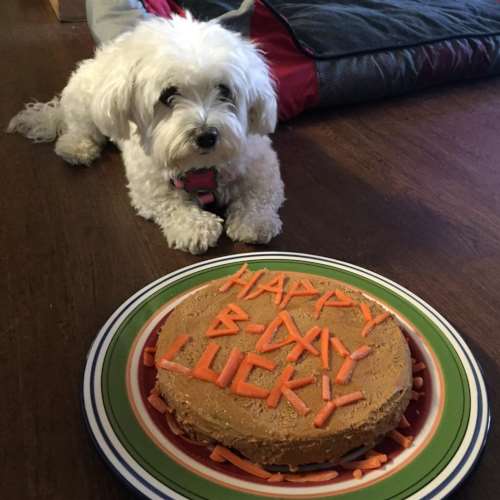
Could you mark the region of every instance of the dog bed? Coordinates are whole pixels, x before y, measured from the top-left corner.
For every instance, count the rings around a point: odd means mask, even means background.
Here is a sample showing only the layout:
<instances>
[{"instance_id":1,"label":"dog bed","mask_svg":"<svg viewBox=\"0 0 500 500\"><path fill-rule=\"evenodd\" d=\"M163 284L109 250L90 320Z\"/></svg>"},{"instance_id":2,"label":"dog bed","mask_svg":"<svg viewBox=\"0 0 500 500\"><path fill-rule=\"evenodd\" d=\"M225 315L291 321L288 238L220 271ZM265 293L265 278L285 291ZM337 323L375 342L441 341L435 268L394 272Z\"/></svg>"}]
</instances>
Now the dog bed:
<instances>
[{"instance_id":1,"label":"dog bed","mask_svg":"<svg viewBox=\"0 0 500 500\"><path fill-rule=\"evenodd\" d=\"M197 18L205 20L217 18L227 27L238 31L259 43L267 56L278 86L280 120L286 120L310 108L334 106L397 95L452 81L483 77L500 73L500 1L494 0L336 0L209 0L88 0L88 22L98 43L108 40L128 29L140 19L152 15L168 17L174 13L183 14L187 9Z\"/></svg>"}]
</instances>

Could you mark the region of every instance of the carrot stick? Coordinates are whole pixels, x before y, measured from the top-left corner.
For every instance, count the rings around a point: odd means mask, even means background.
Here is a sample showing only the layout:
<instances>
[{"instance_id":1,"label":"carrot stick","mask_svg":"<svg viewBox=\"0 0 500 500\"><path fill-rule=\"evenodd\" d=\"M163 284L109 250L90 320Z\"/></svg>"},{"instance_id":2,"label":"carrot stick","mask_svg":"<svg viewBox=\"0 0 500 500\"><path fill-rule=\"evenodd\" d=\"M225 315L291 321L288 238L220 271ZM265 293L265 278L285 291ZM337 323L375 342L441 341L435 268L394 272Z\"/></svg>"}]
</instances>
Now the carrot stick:
<instances>
[{"instance_id":1,"label":"carrot stick","mask_svg":"<svg viewBox=\"0 0 500 500\"><path fill-rule=\"evenodd\" d=\"M350 355L351 359L352 359L356 361L363 359L369 355L372 351L372 348L366 345L363 345L357 349Z\"/></svg>"},{"instance_id":2,"label":"carrot stick","mask_svg":"<svg viewBox=\"0 0 500 500\"><path fill-rule=\"evenodd\" d=\"M294 338L289 337L288 338L283 340L276 343L270 344L265 345L262 349L261 352L267 353L280 348L284 346L295 342Z\"/></svg>"},{"instance_id":3,"label":"carrot stick","mask_svg":"<svg viewBox=\"0 0 500 500\"><path fill-rule=\"evenodd\" d=\"M391 316L392 315L388 312L385 312L375 317L373 320L377 326L383 322Z\"/></svg>"},{"instance_id":4,"label":"carrot stick","mask_svg":"<svg viewBox=\"0 0 500 500\"><path fill-rule=\"evenodd\" d=\"M260 270L253 273L253 274L250 280L243 286L242 290L238 293L237 298L240 299L244 299L246 294L248 293L257 282L262 275L265 271L266 270Z\"/></svg>"},{"instance_id":5,"label":"carrot stick","mask_svg":"<svg viewBox=\"0 0 500 500\"><path fill-rule=\"evenodd\" d=\"M248 333L256 334L260 334L264 332L265 330L265 325L261 324L249 324L245 327L245 331Z\"/></svg>"},{"instance_id":6,"label":"carrot stick","mask_svg":"<svg viewBox=\"0 0 500 500\"><path fill-rule=\"evenodd\" d=\"M231 351L224 367L220 373L216 381L216 385L224 389L229 383L235 374L237 370L243 356L240 350L235 346Z\"/></svg>"},{"instance_id":7,"label":"carrot stick","mask_svg":"<svg viewBox=\"0 0 500 500\"><path fill-rule=\"evenodd\" d=\"M375 450L370 450L366 452L366 457L369 458L376 458L383 464L387 462L388 460L388 456Z\"/></svg>"},{"instance_id":8,"label":"carrot stick","mask_svg":"<svg viewBox=\"0 0 500 500\"><path fill-rule=\"evenodd\" d=\"M284 284L286 277L285 273L281 272L272 279L272 280L267 283L263 284L257 286L257 290L253 292L246 297L246 300L250 300L255 298L266 292L270 293L275 294L274 303L277 305L279 305L283 297L284 291Z\"/></svg>"},{"instance_id":9,"label":"carrot stick","mask_svg":"<svg viewBox=\"0 0 500 500\"><path fill-rule=\"evenodd\" d=\"M282 393L295 409L299 415L304 416L308 414L310 410L304 402L298 397L294 391L285 386L282 386L281 391Z\"/></svg>"},{"instance_id":10,"label":"carrot stick","mask_svg":"<svg viewBox=\"0 0 500 500\"><path fill-rule=\"evenodd\" d=\"M376 325L374 320L372 319L365 324L361 332L361 336L364 337L365 337L373 330Z\"/></svg>"},{"instance_id":11,"label":"carrot stick","mask_svg":"<svg viewBox=\"0 0 500 500\"><path fill-rule=\"evenodd\" d=\"M348 405L356 402L365 399L364 395L362 391L358 391L350 393L349 393L345 395L337 397L333 401L337 407L340 407Z\"/></svg>"},{"instance_id":12,"label":"carrot stick","mask_svg":"<svg viewBox=\"0 0 500 500\"><path fill-rule=\"evenodd\" d=\"M413 387L417 389L419 389L423 387L424 383L424 379L421 377L414 377L413 380Z\"/></svg>"},{"instance_id":13,"label":"carrot stick","mask_svg":"<svg viewBox=\"0 0 500 500\"><path fill-rule=\"evenodd\" d=\"M342 467L349 470L361 469L362 470L370 470L380 468L382 464L380 460L376 457L372 457L363 460L347 462L341 464Z\"/></svg>"},{"instance_id":14,"label":"carrot stick","mask_svg":"<svg viewBox=\"0 0 500 500\"><path fill-rule=\"evenodd\" d=\"M323 296L318 299L315 304L314 311L315 309L315 319L319 319L321 312L325 305L328 300L334 295L334 291L328 291L323 294Z\"/></svg>"},{"instance_id":15,"label":"carrot stick","mask_svg":"<svg viewBox=\"0 0 500 500\"><path fill-rule=\"evenodd\" d=\"M178 336L169 347L166 352L160 359L163 360L171 361L182 348L189 340L191 337L188 335L182 334Z\"/></svg>"},{"instance_id":16,"label":"carrot stick","mask_svg":"<svg viewBox=\"0 0 500 500\"><path fill-rule=\"evenodd\" d=\"M330 470L328 471L314 472L299 474L285 474L284 476L286 481L297 483L318 482L322 482L329 481L335 479L339 475L337 471Z\"/></svg>"},{"instance_id":17,"label":"carrot stick","mask_svg":"<svg viewBox=\"0 0 500 500\"><path fill-rule=\"evenodd\" d=\"M282 311L278 314L282 319L291 337L299 343L312 354L319 357L319 352L303 337L300 334L295 324L293 319L287 311Z\"/></svg>"},{"instance_id":18,"label":"carrot stick","mask_svg":"<svg viewBox=\"0 0 500 500\"><path fill-rule=\"evenodd\" d=\"M241 381L246 380L251 371L253 367L247 360L246 356L241 362L235 375L232 380L230 388L231 392L236 393L237 384Z\"/></svg>"},{"instance_id":19,"label":"carrot stick","mask_svg":"<svg viewBox=\"0 0 500 500\"><path fill-rule=\"evenodd\" d=\"M236 386L236 394L243 396L262 399L266 399L269 395L270 391L259 387L249 383L240 380Z\"/></svg>"},{"instance_id":20,"label":"carrot stick","mask_svg":"<svg viewBox=\"0 0 500 500\"><path fill-rule=\"evenodd\" d=\"M161 359L158 364L159 368L166 369L166 370L178 373L185 375L191 375L191 370L188 368L178 363L169 361L165 359Z\"/></svg>"},{"instance_id":21,"label":"carrot stick","mask_svg":"<svg viewBox=\"0 0 500 500\"><path fill-rule=\"evenodd\" d=\"M154 347L146 347L145 346L144 351L148 353L155 354L156 352L156 346Z\"/></svg>"},{"instance_id":22,"label":"carrot stick","mask_svg":"<svg viewBox=\"0 0 500 500\"><path fill-rule=\"evenodd\" d=\"M257 366L270 371L274 370L276 366L275 362L269 359L251 352L246 355L247 361L253 365Z\"/></svg>"},{"instance_id":23,"label":"carrot stick","mask_svg":"<svg viewBox=\"0 0 500 500\"><path fill-rule=\"evenodd\" d=\"M338 300L342 302L353 302L353 299L346 294L341 290L340 289L336 289L335 292L335 294Z\"/></svg>"},{"instance_id":24,"label":"carrot stick","mask_svg":"<svg viewBox=\"0 0 500 500\"><path fill-rule=\"evenodd\" d=\"M274 334L278 329L283 322L281 318L278 316L272 320L267 327L264 332L259 339L256 344L255 349L258 352L264 352L264 348L269 345L272 338Z\"/></svg>"},{"instance_id":25,"label":"carrot stick","mask_svg":"<svg viewBox=\"0 0 500 500\"><path fill-rule=\"evenodd\" d=\"M207 381L215 383L219 375L219 374L210 369L210 365L211 365L216 355L220 348L220 346L214 342L210 342L207 346L204 352L203 352L193 370L192 375L196 378Z\"/></svg>"},{"instance_id":26,"label":"carrot stick","mask_svg":"<svg viewBox=\"0 0 500 500\"><path fill-rule=\"evenodd\" d=\"M405 415L403 415L398 425L398 428L403 429L411 427L411 425Z\"/></svg>"},{"instance_id":27,"label":"carrot stick","mask_svg":"<svg viewBox=\"0 0 500 500\"><path fill-rule=\"evenodd\" d=\"M406 436L395 430L393 430L387 434L391 439L400 445L404 448L407 448L411 446L413 440L413 436Z\"/></svg>"},{"instance_id":28,"label":"carrot stick","mask_svg":"<svg viewBox=\"0 0 500 500\"><path fill-rule=\"evenodd\" d=\"M225 462L226 460L223 456L219 454L216 446L216 448L213 449L209 457L212 460L216 462L221 463Z\"/></svg>"},{"instance_id":29,"label":"carrot stick","mask_svg":"<svg viewBox=\"0 0 500 500\"><path fill-rule=\"evenodd\" d=\"M274 473L266 480L271 483L280 482L284 481L284 476L282 473L278 472L279 473Z\"/></svg>"},{"instance_id":30,"label":"carrot stick","mask_svg":"<svg viewBox=\"0 0 500 500\"><path fill-rule=\"evenodd\" d=\"M158 395L154 394L150 394L147 399L147 400L152 407L156 410L162 414L168 413L169 409L169 408L162 398Z\"/></svg>"},{"instance_id":31,"label":"carrot stick","mask_svg":"<svg viewBox=\"0 0 500 500\"><path fill-rule=\"evenodd\" d=\"M229 277L229 278L219 289L220 292L225 292L231 288L234 284L241 284L245 285L247 284L240 279L243 274L248 270L248 264L244 263L236 273Z\"/></svg>"},{"instance_id":32,"label":"carrot stick","mask_svg":"<svg viewBox=\"0 0 500 500\"><path fill-rule=\"evenodd\" d=\"M333 401L329 401L324 405L316 415L313 421L313 425L318 428L323 428L326 422L336 409L336 405Z\"/></svg>"},{"instance_id":33,"label":"carrot stick","mask_svg":"<svg viewBox=\"0 0 500 500\"><path fill-rule=\"evenodd\" d=\"M302 344L297 343L287 356L287 360L293 362L297 361L304 351L305 349ZM321 328L314 326L308 331L304 337L304 341L305 340L310 343L314 341L321 332Z\"/></svg>"},{"instance_id":34,"label":"carrot stick","mask_svg":"<svg viewBox=\"0 0 500 500\"><path fill-rule=\"evenodd\" d=\"M329 344L330 333L328 328L324 327L321 331L320 344L321 351L322 369L329 369Z\"/></svg>"},{"instance_id":35,"label":"carrot stick","mask_svg":"<svg viewBox=\"0 0 500 500\"><path fill-rule=\"evenodd\" d=\"M279 377L276 383L272 389L267 399L267 406L271 408L276 408L278 405L281 398L281 389L282 385L288 381L292 376L295 368L291 365L287 365Z\"/></svg>"},{"instance_id":36,"label":"carrot stick","mask_svg":"<svg viewBox=\"0 0 500 500\"><path fill-rule=\"evenodd\" d=\"M143 362L144 366L149 367L154 367L155 365L155 360L153 354L150 353L145 351L144 353L143 351Z\"/></svg>"},{"instance_id":37,"label":"carrot stick","mask_svg":"<svg viewBox=\"0 0 500 500\"><path fill-rule=\"evenodd\" d=\"M244 471L252 475L259 477L263 479L267 479L273 475L265 470L260 466L249 461L241 458L226 448L220 445L217 445L214 450L218 456L224 458L235 466Z\"/></svg>"},{"instance_id":38,"label":"carrot stick","mask_svg":"<svg viewBox=\"0 0 500 500\"><path fill-rule=\"evenodd\" d=\"M172 414L168 413L166 415L166 421L169 428L174 435L179 436L183 434L184 434L184 432L180 427Z\"/></svg>"},{"instance_id":39,"label":"carrot stick","mask_svg":"<svg viewBox=\"0 0 500 500\"><path fill-rule=\"evenodd\" d=\"M305 296L318 295L319 293L314 287L308 279L301 279L301 280L293 282L287 294L283 300L280 304L280 309L284 309L288 304L293 297L300 296Z\"/></svg>"},{"instance_id":40,"label":"carrot stick","mask_svg":"<svg viewBox=\"0 0 500 500\"><path fill-rule=\"evenodd\" d=\"M349 357L344 359L344 361L339 370L336 376L335 381L336 384L342 384L340 385L348 384L352 376L352 374L357 363L357 362Z\"/></svg>"},{"instance_id":41,"label":"carrot stick","mask_svg":"<svg viewBox=\"0 0 500 500\"><path fill-rule=\"evenodd\" d=\"M355 469L352 474L354 479L361 479L363 477L363 473L361 469Z\"/></svg>"},{"instance_id":42,"label":"carrot stick","mask_svg":"<svg viewBox=\"0 0 500 500\"><path fill-rule=\"evenodd\" d=\"M333 348L340 356L345 358L346 357L350 355L349 351L345 346L340 339L336 337L332 337L330 340Z\"/></svg>"},{"instance_id":43,"label":"carrot stick","mask_svg":"<svg viewBox=\"0 0 500 500\"><path fill-rule=\"evenodd\" d=\"M360 303L359 306L365 320L367 322L371 321L373 319L369 305L365 303Z\"/></svg>"},{"instance_id":44,"label":"carrot stick","mask_svg":"<svg viewBox=\"0 0 500 500\"><path fill-rule=\"evenodd\" d=\"M426 369L426 367L425 363L421 362L417 362L419 363L414 364L412 370L412 371L414 374L424 370Z\"/></svg>"},{"instance_id":45,"label":"carrot stick","mask_svg":"<svg viewBox=\"0 0 500 500\"><path fill-rule=\"evenodd\" d=\"M328 375L324 373L322 376L322 399L325 401L329 401L331 400L331 396L330 379Z\"/></svg>"},{"instance_id":46,"label":"carrot stick","mask_svg":"<svg viewBox=\"0 0 500 500\"><path fill-rule=\"evenodd\" d=\"M298 379L288 381L283 384L284 385L290 389L295 390L306 386L311 384L315 382L315 378L313 375L309 376Z\"/></svg>"}]
</instances>

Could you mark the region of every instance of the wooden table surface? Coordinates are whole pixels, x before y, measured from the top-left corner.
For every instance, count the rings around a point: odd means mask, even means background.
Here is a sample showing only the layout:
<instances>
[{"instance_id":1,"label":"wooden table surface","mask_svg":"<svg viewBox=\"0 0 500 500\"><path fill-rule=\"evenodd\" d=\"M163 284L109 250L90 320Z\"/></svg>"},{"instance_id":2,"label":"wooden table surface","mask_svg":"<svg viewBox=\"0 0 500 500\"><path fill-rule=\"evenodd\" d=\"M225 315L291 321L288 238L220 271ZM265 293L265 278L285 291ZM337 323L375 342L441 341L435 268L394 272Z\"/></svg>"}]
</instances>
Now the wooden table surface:
<instances>
[{"instance_id":1,"label":"wooden table surface","mask_svg":"<svg viewBox=\"0 0 500 500\"><path fill-rule=\"evenodd\" d=\"M55 155L51 144L33 145L20 136L1 135L0 158L0 303L2 322L0 338L0 385L3 394L0 415L0 497L7 499L118 499L132 497L101 460L83 424L79 397L86 353L99 328L120 303L149 282L183 266L218 256L249 251L280 250L312 253L348 261L384 275L415 292L448 318L463 336L483 367L494 416L500 409L499 395L500 323L500 79L492 79L470 84L462 84L385 102L314 113L280 126L274 137L286 186L287 201L282 211L285 231L266 248L233 243L224 236L218 247L200 257L169 250L158 227L136 216L129 203L119 153L110 146L92 168L70 167ZM0 6L0 121L3 127L30 97L45 101L61 90L76 62L91 55L93 47L86 25L58 24L46 2L8 0ZM461 499L493 499L499 496L500 433L494 425L483 456L477 468L453 497Z\"/></svg>"}]
</instances>

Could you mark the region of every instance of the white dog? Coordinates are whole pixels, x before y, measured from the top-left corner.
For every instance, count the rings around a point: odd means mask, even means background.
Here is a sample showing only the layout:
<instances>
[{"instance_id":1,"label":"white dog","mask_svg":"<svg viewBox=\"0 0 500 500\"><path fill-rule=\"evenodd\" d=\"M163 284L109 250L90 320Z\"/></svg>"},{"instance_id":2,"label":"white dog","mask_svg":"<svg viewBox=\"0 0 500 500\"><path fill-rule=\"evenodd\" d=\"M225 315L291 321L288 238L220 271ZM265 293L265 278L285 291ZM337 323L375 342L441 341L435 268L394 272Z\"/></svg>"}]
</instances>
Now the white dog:
<instances>
[{"instance_id":1,"label":"white dog","mask_svg":"<svg viewBox=\"0 0 500 500\"><path fill-rule=\"evenodd\" d=\"M81 62L60 96L48 103L30 103L9 123L8 132L17 131L38 142L57 140L54 151L69 163L88 165L98 157L107 137L120 147L125 165L131 202L140 216L157 221L170 247L200 254L215 245L225 226L228 236L234 240L250 243L266 243L280 232L282 226L278 211L284 200L283 187L277 157L267 136L276 127L277 113L276 96L266 63L257 48L238 34L227 30L215 22L203 22L176 16L169 20L155 19L142 22L135 29L98 49L94 58ZM227 207L225 220L202 207L211 202Z\"/></svg>"}]
</instances>

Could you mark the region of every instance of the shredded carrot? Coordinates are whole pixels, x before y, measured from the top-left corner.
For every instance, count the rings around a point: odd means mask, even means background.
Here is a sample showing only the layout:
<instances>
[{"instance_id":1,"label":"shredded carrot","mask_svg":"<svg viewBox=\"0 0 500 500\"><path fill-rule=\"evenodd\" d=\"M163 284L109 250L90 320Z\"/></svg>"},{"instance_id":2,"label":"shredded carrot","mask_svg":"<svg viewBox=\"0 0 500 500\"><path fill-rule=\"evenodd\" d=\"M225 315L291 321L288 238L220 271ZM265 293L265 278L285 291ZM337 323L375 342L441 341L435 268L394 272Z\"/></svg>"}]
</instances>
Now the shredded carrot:
<instances>
[{"instance_id":1,"label":"shredded carrot","mask_svg":"<svg viewBox=\"0 0 500 500\"><path fill-rule=\"evenodd\" d=\"M338 472L333 470L328 471L312 472L308 473L298 474L285 474L285 480L291 482L297 483L318 482L323 482L332 480L339 476Z\"/></svg>"},{"instance_id":2,"label":"shredded carrot","mask_svg":"<svg viewBox=\"0 0 500 500\"><path fill-rule=\"evenodd\" d=\"M166 369L166 370L178 373L185 375L191 375L191 370L188 368L178 363L169 361L165 359L161 359L158 364L159 368Z\"/></svg>"},{"instance_id":3,"label":"shredded carrot","mask_svg":"<svg viewBox=\"0 0 500 500\"><path fill-rule=\"evenodd\" d=\"M245 357L241 362L239 366L237 371L232 380L231 387L230 385L231 392L236 393L236 387L240 381L246 380L251 371L253 367L251 363L249 363Z\"/></svg>"},{"instance_id":4,"label":"shredded carrot","mask_svg":"<svg viewBox=\"0 0 500 500\"><path fill-rule=\"evenodd\" d=\"M421 362L417 362L419 363L415 363L412 369L412 370L414 374L424 370L426 369L426 367L425 363Z\"/></svg>"},{"instance_id":5,"label":"shredded carrot","mask_svg":"<svg viewBox=\"0 0 500 500\"><path fill-rule=\"evenodd\" d=\"M282 372L278 378L277 382L271 390L266 402L268 407L273 408L277 407L281 398L281 389L282 385L286 383L292 376L295 368L291 365L287 365Z\"/></svg>"},{"instance_id":6,"label":"shredded carrot","mask_svg":"<svg viewBox=\"0 0 500 500\"><path fill-rule=\"evenodd\" d=\"M290 335L296 342L300 344L312 354L319 357L319 352L303 337L300 334L295 324L293 319L287 311L282 311L278 314L282 319Z\"/></svg>"},{"instance_id":7,"label":"shredded carrot","mask_svg":"<svg viewBox=\"0 0 500 500\"><path fill-rule=\"evenodd\" d=\"M263 293L267 292L275 295L274 302L277 305L279 305L283 297L284 291L284 285L286 277L285 273L281 272L276 275L272 280L267 283L263 284L257 286L257 290L247 296L245 300L250 300L255 298L259 296Z\"/></svg>"},{"instance_id":8,"label":"shredded carrot","mask_svg":"<svg viewBox=\"0 0 500 500\"><path fill-rule=\"evenodd\" d=\"M271 483L280 482L284 481L284 479L285 479L283 474L279 472L275 473L274 473L266 480Z\"/></svg>"},{"instance_id":9,"label":"shredded carrot","mask_svg":"<svg viewBox=\"0 0 500 500\"><path fill-rule=\"evenodd\" d=\"M369 355L372 351L372 348L366 345L363 345L351 353L350 358L356 361L363 359Z\"/></svg>"},{"instance_id":10,"label":"shredded carrot","mask_svg":"<svg viewBox=\"0 0 500 500\"><path fill-rule=\"evenodd\" d=\"M227 386L237 371L240 363L243 356L239 348L235 347L231 351L224 367L217 378L216 383L219 387L224 388Z\"/></svg>"},{"instance_id":11,"label":"shredded carrot","mask_svg":"<svg viewBox=\"0 0 500 500\"><path fill-rule=\"evenodd\" d=\"M161 358L163 360L171 361L188 341L191 337L188 335L183 334L176 337L176 338L169 347L166 352Z\"/></svg>"},{"instance_id":12,"label":"shredded carrot","mask_svg":"<svg viewBox=\"0 0 500 500\"><path fill-rule=\"evenodd\" d=\"M259 477L263 479L267 479L273 475L265 470L260 466L238 456L223 446L217 445L214 450L217 454L219 456L225 459L240 469L252 475Z\"/></svg>"},{"instance_id":13,"label":"shredded carrot","mask_svg":"<svg viewBox=\"0 0 500 500\"><path fill-rule=\"evenodd\" d=\"M353 373L355 367L357 363L356 361L349 357L345 359L338 372L335 379L335 383L343 385L349 383Z\"/></svg>"},{"instance_id":14,"label":"shredded carrot","mask_svg":"<svg viewBox=\"0 0 500 500\"><path fill-rule=\"evenodd\" d=\"M424 383L424 379L421 377L414 377L413 380L413 387L417 389L419 389L423 387Z\"/></svg>"},{"instance_id":15,"label":"shredded carrot","mask_svg":"<svg viewBox=\"0 0 500 500\"><path fill-rule=\"evenodd\" d=\"M220 292L225 292L231 288L234 284L246 285L247 284L240 279L243 274L248 270L248 264L244 263L236 273L229 277L229 278L219 289Z\"/></svg>"},{"instance_id":16,"label":"shredded carrot","mask_svg":"<svg viewBox=\"0 0 500 500\"><path fill-rule=\"evenodd\" d=\"M405 415L403 415L398 425L398 428L403 429L411 427L411 425Z\"/></svg>"},{"instance_id":17,"label":"shredded carrot","mask_svg":"<svg viewBox=\"0 0 500 500\"><path fill-rule=\"evenodd\" d=\"M146 347L145 346L144 351L148 353L155 354L156 352L156 346L154 347Z\"/></svg>"},{"instance_id":18,"label":"shredded carrot","mask_svg":"<svg viewBox=\"0 0 500 500\"><path fill-rule=\"evenodd\" d=\"M169 428L174 435L179 436L185 433L182 429L181 429L173 415L167 412L166 417L166 421Z\"/></svg>"},{"instance_id":19,"label":"shredded carrot","mask_svg":"<svg viewBox=\"0 0 500 500\"><path fill-rule=\"evenodd\" d=\"M266 399L269 395L270 391L259 387L249 383L243 381L239 381L236 386L236 394L243 396L262 399Z\"/></svg>"},{"instance_id":20,"label":"shredded carrot","mask_svg":"<svg viewBox=\"0 0 500 500\"><path fill-rule=\"evenodd\" d=\"M265 325L261 324L249 324L245 327L245 331L248 333L256 334L260 334L264 332L265 330Z\"/></svg>"},{"instance_id":21,"label":"shredded carrot","mask_svg":"<svg viewBox=\"0 0 500 500\"><path fill-rule=\"evenodd\" d=\"M292 283L288 292L283 300L280 304L280 308L283 309L288 305L290 301L293 297L302 296L307 296L318 295L319 293L314 287L308 279L301 279Z\"/></svg>"},{"instance_id":22,"label":"shredded carrot","mask_svg":"<svg viewBox=\"0 0 500 500\"><path fill-rule=\"evenodd\" d=\"M340 407L348 405L356 402L365 399L364 395L362 391L354 391L356 392L349 393L345 395L337 397L333 401L337 407Z\"/></svg>"},{"instance_id":23,"label":"shredded carrot","mask_svg":"<svg viewBox=\"0 0 500 500\"><path fill-rule=\"evenodd\" d=\"M375 457L371 457L363 460L347 462L341 464L342 467L349 470L361 469L362 470L369 470L376 469L381 467L382 463L379 459Z\"/></svg>"},{"instance_id":24,"label":"shredded carrot","mask_svg":"<svg viewBox=\"0 0 500 500\"><path fill-rule=\"evenodd\" d=\"M331 394L330 379L328 374L324 373L322 376L322 399L325 401L330 401L331 399Z\"/></svg>"},{"instance_id":25,"label":"shredded carrot","mask_svg":"<svg viewBox=\"0 0 500 500\"><path fill-rule=\"evenodd\" d=\"M336 405L333 401L329 401L324 405L316 415L313 421L314 426L318 428L323 428L326 422L336 409Z\"/></svg>"},{"instance_id":26,"label":"shredded carrot","mask_svg":"<svg viewBox=\"0 0 500 500\"><path fill-rule=\"evenodd\" d=\"M392 431L388 433L388 435L391 439L400 445L404 448L406 448L410 447L413 441L413 437L411 436L406 436L395 430Z\"/></svg>"},{"instance_id":27,"label":"shredded carrot","mask_svg":"<svg viewBox=\"0 0 500 500\"><path fill-rule=\"evenodd\" d=\"M287 356L287 361L291 361L293 362L297 361L304 351L305 349L302 344L297 343ZM321 332L321 328L314 326L308 331L304 337L304 341L305 340L310 343L314 341Z\"/></svg>"},{"instance_id":28,"label":"shredded carrot","mask_svg":"<svg viewBox=\"0 0 500 500\"><path fill-rule=\"evenodd\" d=\"M226 461L226 460L222 455L221 456L217 450L217 447L215 447L212 451L209 457L212 460L219 463L222 463Z\"/></svg>"},{"instance_id":29,"label":"shredded carrot","mask_svg":"<svg viewBox=\"0 0 500 500\"><path fill-rule=\"evenodd\" d=\"M193 369L192 374L195 378L215 383L219 375L219 374L213 371L210 367L216 355L220 348L220 346L214 342L210 342L207 346L205 350L200 357L197 363Z\"/></svg>"},{"instance_id":30,"label":"shredded carrot","mask_svg":"<svg viewBox=\"0 0 500 500\"><path fill-rule=\"evenodd\" d=\"M294 408L299 415L304 416L310 412L310 408L298 397L294 391L285 386L282 386L281 391L282 393Z\"/></svg>"},{"instance_id":31,"label":"shredded carrot","mask_svg":"<svg viewBox=\"0 0 500 500\"><path fill-rule=\"evenodd\" d=\"M375 450L370 450L366 452L366 457L369 458L376 458L383 464L387 462L388 462L388 456Z\"/></svg>"},{"instance_id":32,"label":"shredded carrot","mask_svg":"<svg viewBox=\"0 0 500 500\"><path fill-rule=\"evenodd\" d=\"M328 328L324 327L321 331L320 343L321 351L322 369L329 369L329 343L330 333Z\"/></svg>"},{"instance_id":33,"label":"shredded carrot","mask_svg":"<svg viewBox=\"0 0 500 500\"><path fill-rule=\"evenodd\" d=\"M352 474L355 479L361 479L363 476L363 471L360 469L355 469Z\"/></svg>"},{"instance_id":34,"label":"shredded carrot","mask_svg":"<svg viewBox=\"0 0 500 500\"><path fill-rule=\"evenodd\" d=\"M147 400L152 407L156 410L162 414L166 414L170 410L168 406L160 396L155 394L150 394L147 399Z\"/></svg>"},{"instance_id":35,"label":"shredded carrot","mask_svg":"<svg viewBox=\"0 0 500 500\"><path fill-rule=\"evenodd\" d=\"M312 375L309 376L289 381L282 384L284 385L290 389L294 390L305 387L306 386L315 383L315 377Z\"/></svg>"},{"instance_id":36,"label":"shredded carrot","mask_svg":"<svg viewBox=\"0 0 500 500\"><path fill-rule=\"evenodd\" d=\"M371 315L371 310L368 304L364 303L360 303L359 306L365 320L367 322L371 321L373 318L372 313Z\"/></svg>"},{"instance_id":37,"label":"shredded carrot","mask_svg":"<svg viewBox=\"0 0 500 500\"><path fill-rule=\"evenodd\" d=\"M340 339L336 337L331 337L331 342L332 346L337 353L342 357L346 357L350 355L349 351L345 346Z\"/></svg>"},{"instance_id":38,"label":"shredded carrot","mask_svg":"<svg viewBox=\"0 0 500 500\"><path fill-rule=\"evenodd\" d=\"M144 366L149 367L154 367L155 365L155 360L153 354L145 351L143 353L143 362Z\"/></svg>"},{"instance_id":39,"label":"shredded carrot","mask_svg":"<svg viewBox=\"0 0 500 500\"><path fill-rule=\"evenodd\" d=\"M262 275L264 274L265 270L260 270L253 273L253 274L250 280L243 286L242 290L238 293L237 298L240 299L244 299L246 294L250 291L257 282Z\"/></svg>"}]
</instances>

